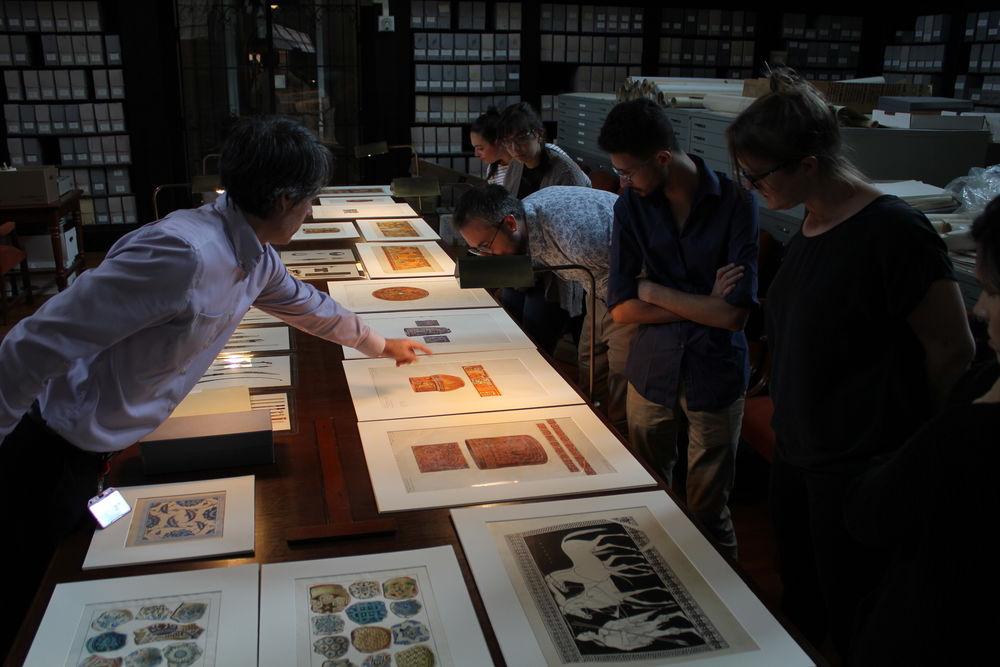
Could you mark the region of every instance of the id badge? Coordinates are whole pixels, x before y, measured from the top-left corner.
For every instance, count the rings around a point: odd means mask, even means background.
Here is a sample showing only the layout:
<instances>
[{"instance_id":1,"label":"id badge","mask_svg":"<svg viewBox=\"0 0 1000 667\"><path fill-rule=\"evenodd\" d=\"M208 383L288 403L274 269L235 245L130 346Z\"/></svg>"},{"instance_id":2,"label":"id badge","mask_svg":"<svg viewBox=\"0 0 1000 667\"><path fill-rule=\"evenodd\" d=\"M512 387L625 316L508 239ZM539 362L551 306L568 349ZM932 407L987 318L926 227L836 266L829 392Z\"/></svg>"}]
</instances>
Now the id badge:
<instances>
[{"instance_id":1,"label":"id badge","mask_svg":"<svg viewBox=\"0 0 1000 667\"><path fill-rule=\"evenodd\" d=\"M117 488L110 487L105 489L99 494L88 501L88 509L95 518L101 528L105 528L124 516L131 512L131 507Z\"/></svg>"}]
</instances>

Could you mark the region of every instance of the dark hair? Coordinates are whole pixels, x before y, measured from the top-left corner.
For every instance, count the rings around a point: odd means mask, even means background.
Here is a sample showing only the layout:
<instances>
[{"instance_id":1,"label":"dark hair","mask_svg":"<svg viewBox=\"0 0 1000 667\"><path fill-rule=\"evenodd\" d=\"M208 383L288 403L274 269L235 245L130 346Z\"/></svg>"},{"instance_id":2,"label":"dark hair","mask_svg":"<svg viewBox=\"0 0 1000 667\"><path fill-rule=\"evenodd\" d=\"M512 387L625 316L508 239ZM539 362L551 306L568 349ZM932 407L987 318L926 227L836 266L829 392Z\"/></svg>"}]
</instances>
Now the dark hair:
<instances>
[{"instance_id":1,"label":"dark hair","mask_svg":"<svg viewBox=\"0 0 1000 667\"><path fill-rule=\"evenodd\" d=\"M635 99L617 104L609 113L601 129L598 140L599 147L607 153L622 153L646 159L661 150L679 151L679 147L671 122L664 109L649 99Z\"/></svg>"},{"instance_id":2,"label":"dark hair","mask_svg":"<svg viewBox=\"0 0 1000 667\"><path fill-rule=\"evenodd\" d=\"M989 202L983 211L975 220L971 229L971 235L977 246L976 253L976 259L980 268L981 276L985 278L992 290L1000 290L1000 195Z\"/></svg>"},{"instance_id":3,"label":"dark hair","mask_svg":"<svg viewBox=\"0 0 1000 667\"><path fill-rule=\"evenodd\" d=\"M815 156L822 174L839 181L865 180L864 176L845 155L838 123L835 113L820 92L789 68L779 67L769 73L770 92L759 98L743 111L727 129L726 134L731 159L735 168L738 156L747 155L779 165L794 167L804 157Z\"/></svg>"},{"instance_id":4,"label":"dark hair","mask_svg":"<svg viewBox=\"0 0 1000 667\"><path fill-rule=\"evenodd\" d=\"M331 153L304 125L290 119L276 116L256 116L241 119L231 129L223 145L219 164L221 184L230 200L243 211L258 217L266 217L274 212L280 198L286 196L295 203L314 197L328 181L331 168Z\"/></svg>"},{"instance_id":5,"label":"dark hair","mask_svg":"<svg viewBox=\"0 0 1000 667\"><path fill-rule=\"evenodd\" d=\"M524 220L525 212L521 201L500 185L489 184L469 190L462 195L456 206L453 219L456 229L460 230L475 219L483 220L489 224L496 224L508 215L512 215L519 221Z\"/></svg>"},{"instance_id":6,"label":"dark hair","mask_svg":"<svg viewBox=\"0 0 1000 667\"><path fill-rule=\"evenodd\" d=\"M500 119L500 113L496 107L490 107L486 112L478 117L470 126L470 134L473 133L479 134L484 140L491 144L495 144L499 138L498 134L498 130Z\"/></svg>"},{"instance_id":7,"label":"dark hair","mask_svg":"<svg viewBox=\"0 0 1000 667\"><path fill-rule=\"evenodd\" d=\"M544 125L539 116L527 102L519 102L506 107L500 116L498 127L498 139L505 139L528 132L536 132L544 143L545 136Z\"/></svg>"}]
</instances>

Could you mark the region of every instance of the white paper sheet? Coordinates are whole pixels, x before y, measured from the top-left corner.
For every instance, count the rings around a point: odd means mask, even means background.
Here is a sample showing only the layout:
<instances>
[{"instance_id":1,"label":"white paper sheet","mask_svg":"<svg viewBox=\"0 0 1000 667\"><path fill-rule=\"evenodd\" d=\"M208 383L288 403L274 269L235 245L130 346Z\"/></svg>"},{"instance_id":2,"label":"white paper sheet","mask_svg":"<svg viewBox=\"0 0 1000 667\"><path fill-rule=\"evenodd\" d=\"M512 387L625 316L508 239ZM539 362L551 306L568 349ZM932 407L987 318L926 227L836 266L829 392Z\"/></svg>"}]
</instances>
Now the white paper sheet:
<instances>
[{"instance_id":1,"label":"white paper sheet","mask_svg":"<svg viewBox=\"0 0 1000 667\"><path fill-rule=\"evenodd\" d=\"M412 218L410 219L382 219L360 220L356 222L364 239L370 242L391 242L425 240L438 240L442 238L421 218Z\"/></svg>"},{"instance_id":2,"label":"white paper sheet","mask_svg":"<svg viewBox=\"0 0 1000 667\"><path fill-rule=\"evenodd\" d=\"M421 508L442 507L656 485L655 481L587 405L451 416L364 422L359 425L367 465L380 512L402 511Z\"/></svg>"},{"instance_id":3,"label":"white paper sheet","mask_svg":"<svg viewBox=\"0 0 1000 667\"><path fill-rule=\"evenodd\" d=\"M711 667L803 667L814 664L664 491L657 491L548 502L456 509L451 514L507 665L558 665L583 663L594 666L687 664Z\"/></svg>"},{"instance_id":4,"label":"white paper sheet","mask_svg":"<svg viewBox=\"0 0 1000 667\"><path fill-rule=\"evenodd\" d=\"M301 280L319 280L324 278L336 280L362 277L356 265L356 264L341 263L325 265L314 264L290 266L286 267L292 276Z\"/></svg>"},{"instance_id":5,"label":"white paper sheet","mask_svg":"<svg viewBox=\"0 0 1000 667\"><path fill-rule=\"evenodd\" d=\"M304 223L296 233L290 238L290 242L303 241L334 240L359 238L359 234L352 222L315 222L313 223Z\"/></svg>"},{"instance_id":6,"label":"white paper sheet","mask_svg":"<svg viewBox=\"0 0 1000 667\"><path fill-rule=\"evenodd\" d=\"M391 185L349 185L347 186L333 186L321 188L320 196L341 197L346 197L359 195L364 196L368 196L391 195Z\"/></svg>"},{"instance_id":7,"label":"white paper sheet","mask_svg":"<svg viewBox=\"0 0 1000 667\"><path fill-rule=\"evenodd\" d=\"M250 396L250 403L251 409L258 410L264 409L269 410L271 416L272 430L276 432L283 431L289 431L292 429L290 412L289 407L289 396L287 392L282 392L278 393L256 394Z\"/></svg>"},{"instance_id":8,"label":"white paper sheet","mask_svg":"<svg viewBox=\"0 0 1000 667\"><path fill-rule=\"evenodd\" d=\"M437 242L415 242L371 243L357 243L356 248L368 274L372 279L385 278L445 276L453 276L455 271L455 263Z\"/></svg>"},{"instance_id":9,"label":"white paper sheet","mask_svg":"<svg viewBox=\"0 0 1000 667\"><path fill-rule=\"evenodd\" d=\"M234 354L216 360L197 383L193 391L231 387L278 387L291 385L291 359L289 355L254 357L246 355Z\"/></svg>"},{"instance_id":10,"label":"white paper sheet","mask_svg":"<svg viewBox=\"0 0 1000 667\"><path fill-rule=\"evenodd\" d=\"M481 309L414 311L398 313L368 313L361 316L363 321L385 338L410 338L425 344L435 353L453 353L522 348L534 349L535 345L502 308L485 308ZM348 359L365 358L364 354L352 348L344 347L344 357Z\"/></svg>"},{"instance_id":11,"label":"white paper sheet","mask_svg":"<svg viewBox=\"0 0 1000 667\"><path fill-rule=\"evenodd\" d=\"M356 259L352 250L348 248L343 248L339 249L303 250L282 251L280 255L282 262L287 265L320 264L349 263L354 263Z\"/></svg>"},{"instance_id":12,"label":"white paper sheet","mask_svg":"<svg viewBox=\"0 0 1000 667\"><path fill-rule=\"evenodd\" d=\"M495 308L499 305L486 290L478 288L462 289L453 277L382 280L364 282L328 283L328 291L337 302L356 313L385 312L427 309Z\"/></svg>"},{"instance_id":13,"label":"white paper sheet","mask_svg":"<svg viewBox=\"0 0 1000 667\"><path fill-rule=\"evenodd\" d=\"M322 666L326 659L336 654L358 666L371 654L359 651L358 644L384 642L385 647L377 649L380 654L392 655L392 664L431 664L447 667L490 665L491 660L452 547L442 547L319 560L264 565L261 578L261 624L260 665ZM356 634L367 632L372 633L363 639Z\"/></svg>"},{"instance_id":14,"label":"white paper sheet","mask_svg":"<svg viewBox=\"0 0 1000 667\"><path fill-rule=\"evenodd\" d=\"M211 568L184 572L58 584L55 589L25 662L26 667L47 667L82 664L91 654L86 645L88 641L96 642L95 648L123 644L119 649L99 653L103 657L122 660L138 651L154 648L161 652L163 664L220 665L257 665L259 565L250 565ZM181 641L164 639L136 644L137 632L148 641L154 638L146 628L163 623L194 626L176 630L191 638ZM200 656L193 662L189 661L192 655Z\"/></svg>"},{"instance_id":15,"label":"white paper sheet","mask_svg":"<svg viewBox=\"0 0 1000 667\"><path fill-rule=\"evenodd\" d=\"M406 203L393 203L392 204L324 205L314 206L312 210L312 216L314 220L355 220L361 218L399 218L418 217L417 213Z\"/></svg>"},{"instance_id":16,"label":"white paper sheet","mask_svg":"<svg viewBox=\"0 0 1000 667\"><path fill-rule=\"evenodd\" d=\"M291 346L290 337L290 329L286 326L276 326L272 327L259 327L240 329L236 329L220 353L220 357L233 354L239 354L269 351L289 351Z\"/></svg>"},{"instance_id":17,"label":"white paper sheet","mask_svg":"<svg viewBox=\"0 0 1000 667\"><path fill-rule=\"evenodd\" d=\"M331 197L321 196L319 200L321 206L366 206L391 204L396 203L391 196L362 194L360 195L352 195Z\"/></svg>"},{"instance_id":18,"label":"white paper sheet","mask_svg":"<svg viewBox=\"0 0 1000 667\"><path fill-rule=\"evenodd\" d=\"M439 355L418 358L416 363L396 368L394 360L385 358L349 360L343 362L349 386L359 421L467 413L579 404L583 402L577 393L549 364L537 351L528 348L488 352Z\"/></svg>"}]
</instances>

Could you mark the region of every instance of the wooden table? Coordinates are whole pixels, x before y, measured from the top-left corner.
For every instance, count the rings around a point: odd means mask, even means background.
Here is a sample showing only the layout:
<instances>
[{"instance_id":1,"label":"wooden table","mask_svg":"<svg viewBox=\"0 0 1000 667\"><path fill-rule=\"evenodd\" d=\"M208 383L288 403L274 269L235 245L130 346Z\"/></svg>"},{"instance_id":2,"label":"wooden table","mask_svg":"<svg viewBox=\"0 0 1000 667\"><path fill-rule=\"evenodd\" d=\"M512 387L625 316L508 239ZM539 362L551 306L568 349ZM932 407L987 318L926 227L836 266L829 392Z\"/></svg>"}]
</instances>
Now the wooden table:
<instances>
[{"instance_id":1,"label":"wooden table","mask_svg":"<svg viewBox=\"0 0 1000 667\"><path fill-rule=\"evenodd\" d=\"M14 221L20 236L48 234L51 238L52 249L55 266L55 282L60 292L68 286L68 277L74 273L83 269L85 260L83 250L83 229L80 205L81 190L76 189L63 194L58 201L45 204L27 206L19 205L0 205L0 219ZM71 228L77 229L77 243L78 253L66 268L62 241L63 231L59 222L69 215L72 221Z\"/></svg>"},{"instance_id":2,"label":"wooden table","mask_svg":"<svg viewBox=\"0 0 1000 667\"><path fill-rule=\"evenodd\" d=\"M379 518L360 440L354 409L341 363L342 353L339 346L296 331L293 359L299 377L291 395L295 432L276 434L276 464L265 466L207 471L198 474L151 477L143 474L137 447L130 448L114 459L110 484L121 486L216 478L249 474L256 475L255 514L256 530L254 555L242 558L221 558L108 568L83 572L80 568L89 545L92 527L81 527L57 551L5 665L21 665L56 584L62 582L162 573L255 563L261 564L365 554L450 545L455 549L474 606L495 664L506 665L447 509L418 510L382 516L395 517L398 529L395 533L353 538L289 544L286 538L294 529L326 522L332 518L327 516L320 439L315 424L331 419L353 518L359 520ZM817 664L824 664L822 658L788 624L784 626ZM631 491L589 493L602 496ZM312 283L325 290L325 281ZM754 585L740 573L752 590ZM658 488L667 490L661 479Z\"/></svg>"}]
</instances>

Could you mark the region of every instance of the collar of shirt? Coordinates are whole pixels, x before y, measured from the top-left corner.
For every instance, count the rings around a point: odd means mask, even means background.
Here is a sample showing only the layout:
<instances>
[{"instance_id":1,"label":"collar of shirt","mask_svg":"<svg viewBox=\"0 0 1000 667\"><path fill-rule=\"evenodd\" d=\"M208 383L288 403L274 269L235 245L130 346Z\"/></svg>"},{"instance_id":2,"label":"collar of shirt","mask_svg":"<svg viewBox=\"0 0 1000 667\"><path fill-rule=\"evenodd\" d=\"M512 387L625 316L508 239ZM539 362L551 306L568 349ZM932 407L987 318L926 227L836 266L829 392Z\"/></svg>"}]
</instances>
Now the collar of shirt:
<instances>
[{"instance_id":1,"label":"collar of shirt","mask_svg":"<svg viewBox=\"0 0 1000 667\"><path fill-rule=\"evenodd\" d=\"M694 214L702 204L706 197L721 198L722 194L720 181L714 170L707 168L701 158L693 155L688 155L696 166L698 174L698 182L692 200L691 212L688 218L688 223L697 222ZM663 208L673 221L672 211L662 189L658 189L647 197L641 198L650 201L655 201L657 206ZM686 223L681 235L688 233L692 225Z\"/></svg>"},{"instance_id":2,"label":"collar of shirt","mask_svg":"<svg viewBox=\"0 0 1000 667\"><path fill-rule=\"evenodd\" d=\"M223 194L214 202L214 207L223 219L226 233L232 245L238 263L246 274L250 274L259 262L265 251L246 217L237 207L235 203L229 201L228 194Z\"/></svg>"}]
</instances>

